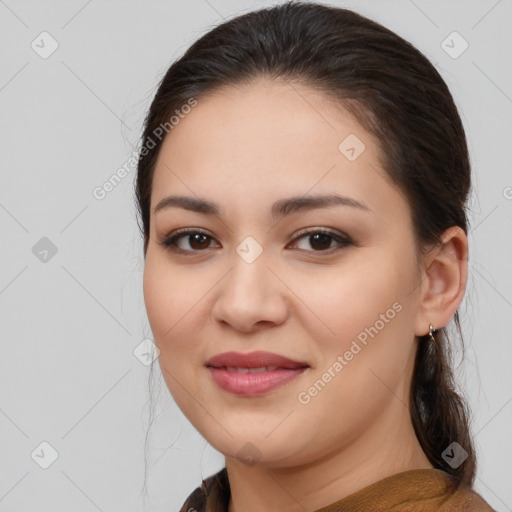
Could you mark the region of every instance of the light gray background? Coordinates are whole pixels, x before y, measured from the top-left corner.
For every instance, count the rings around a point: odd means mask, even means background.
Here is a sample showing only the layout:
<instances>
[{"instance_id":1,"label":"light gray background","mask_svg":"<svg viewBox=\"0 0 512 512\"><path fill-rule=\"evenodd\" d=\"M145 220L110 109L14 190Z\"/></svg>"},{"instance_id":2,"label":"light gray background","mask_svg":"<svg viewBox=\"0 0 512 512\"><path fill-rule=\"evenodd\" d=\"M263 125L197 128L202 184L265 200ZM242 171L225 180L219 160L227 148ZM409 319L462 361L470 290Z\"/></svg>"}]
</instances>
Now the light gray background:
<instances>
[{"instance_id":1,"label":"light gray background","mask_svg":"<svg viewBox=\"0 0 512 512\"><path fill-rule=\"evenodd\" d=\"M102 201L91 194L128 160L140 134L143 118L159 79L171 63L199 36L226 17L267 5L273 2L224 0L156 1L26 1L0 0L0 120L1 154L0 223L2 238L0 257L0 314L1 336L0 381L0 511L175 511L202 479L223 466L223 458L197 434L172 401L155 362L156 419L149 437L148 497L144 498L144 443L148 422L148 368L133 353L150 334L141 291L143 260L132 197L134 170ZM451 1L373 1L325 2L350 7L386 25L417 46L434 62L454 94L466 127L473 165L475 193L471 199L470 274L467 292L461 310L468 349L460 377L470 396L479 458L476 488L497 511L512 510L511 463L512 386L510 377L512 317L512 229L511 117L512 111L511 35L512 9L511 0ZM456 30L470 45L457 59L446 53L441 43ZM30 45L46 30L60 46L45 60ZM43 236L49 238L58 251L44 263L32 250ZM41 443L48 442L59 456L47 470L39 466L51 459L51 449ZM460 50L460 40L448 44Z\"/></svg>"}]
</instances>

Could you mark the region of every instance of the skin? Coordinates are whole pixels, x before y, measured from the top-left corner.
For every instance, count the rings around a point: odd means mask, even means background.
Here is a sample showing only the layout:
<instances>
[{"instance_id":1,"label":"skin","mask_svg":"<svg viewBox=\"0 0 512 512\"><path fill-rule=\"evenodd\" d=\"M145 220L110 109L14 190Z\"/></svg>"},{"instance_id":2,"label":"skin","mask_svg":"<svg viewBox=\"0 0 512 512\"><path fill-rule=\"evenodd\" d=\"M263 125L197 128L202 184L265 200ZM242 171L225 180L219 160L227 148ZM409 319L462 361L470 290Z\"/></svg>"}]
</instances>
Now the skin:
<instances>
[{"instance_id":1,"label":"skin","mask_svg":"<svg viewBox=\"0 0 512 512\"><path fill-rule=\"evenodd\" d=\"M413 469L432 468L415 435L407 405L417 339L428 332L430 323L439 328L447 324L463 298L467 276L467 239L462 229L453 226L442 235L443 243L418 260L409 205L401 191L389 182L381 165L379 143L342 107L335 108L321 93L303 85L259 79L247 86L223 89L198 99L198 105L166 136L156 164L151 201L151 227L144 274L144 297L151 328L160 353L159 362L168 388L183 413L211 445L225 455L231 490L230 512L317 510L387 476ZM238 397L217 387L204 365L211 355L229 351L267 350L310 364L310 369L284 386L259 397ZM308 390L366 328L371 326L397 302L403 307L306 405L298 402L298 393ZM269 215L272 203L285 197L335 193L366 203L370 212L342 205L306 210L275 219ZM159 201L173 193L208 199L220 205L220 215L208 215L174 207L152 212ZM157 242L178 228L202 228L211 238L198 243L185 234L177 244L192 256L172 252ZM309 236L296 235L303 228L324 228L348 236L355 243L342 247L333 239L324 239L324 249ZM235 250L248 235L257 240L264 252L253 262L248 264ZM337 147L351 133L365 143L365 150L352 162ZM256 463L247 464L242 456L251 442Z\"/></svg>"}]
</instances>

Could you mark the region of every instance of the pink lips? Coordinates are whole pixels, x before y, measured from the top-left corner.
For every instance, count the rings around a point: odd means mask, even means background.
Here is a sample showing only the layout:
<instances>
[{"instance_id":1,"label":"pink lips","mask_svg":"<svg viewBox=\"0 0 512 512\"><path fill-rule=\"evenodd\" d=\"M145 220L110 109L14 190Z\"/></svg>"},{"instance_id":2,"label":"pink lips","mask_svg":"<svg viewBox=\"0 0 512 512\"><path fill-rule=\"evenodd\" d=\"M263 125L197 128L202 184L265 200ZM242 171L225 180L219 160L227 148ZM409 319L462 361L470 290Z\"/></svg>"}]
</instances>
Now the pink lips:
<instances>
[{"instance_id":1,"label":"pink lips","mask_svg":"<svg viewBox=\"0 0 512 512\"><path fill-rule=\"evenodd\" d=\"M228 352L216 355L208 360L206 364L215 383L224 390L238 395L251 396L261 395L281 386L295 378L309 367L306 363L295 361L280 355L268 352L258 351L250 353Z\"/></svg>"}]
</instances>

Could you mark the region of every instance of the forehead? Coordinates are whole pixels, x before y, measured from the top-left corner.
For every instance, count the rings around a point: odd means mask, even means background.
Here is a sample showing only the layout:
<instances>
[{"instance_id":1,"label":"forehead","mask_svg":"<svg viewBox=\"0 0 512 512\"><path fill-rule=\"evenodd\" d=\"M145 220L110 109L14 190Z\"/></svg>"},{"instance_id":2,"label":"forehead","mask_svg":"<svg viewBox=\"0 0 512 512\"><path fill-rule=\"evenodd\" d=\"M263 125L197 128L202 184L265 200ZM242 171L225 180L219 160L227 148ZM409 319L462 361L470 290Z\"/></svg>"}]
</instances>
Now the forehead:
<instances>
[{"instance_id":1,"label":"forehead","mask_svg":"<svg viewBox=\"0 0 512 512\"><path fill-rule=\"evenodd\" d=\"M261 79L249 85L223 88L197 99L197 105L175 125L163 142L155 168L152 198L152 208L169 193L186 193L223 202L243 204L244 198L259 199L261 204L271 203L285 196L297 194L336 192L360 199L376 210L404 207L400 192L389 182L379 160L380 150L378 140L361 126L352 114L335 104L320 92L301 84Z\"/></svg>"}]
</instances>

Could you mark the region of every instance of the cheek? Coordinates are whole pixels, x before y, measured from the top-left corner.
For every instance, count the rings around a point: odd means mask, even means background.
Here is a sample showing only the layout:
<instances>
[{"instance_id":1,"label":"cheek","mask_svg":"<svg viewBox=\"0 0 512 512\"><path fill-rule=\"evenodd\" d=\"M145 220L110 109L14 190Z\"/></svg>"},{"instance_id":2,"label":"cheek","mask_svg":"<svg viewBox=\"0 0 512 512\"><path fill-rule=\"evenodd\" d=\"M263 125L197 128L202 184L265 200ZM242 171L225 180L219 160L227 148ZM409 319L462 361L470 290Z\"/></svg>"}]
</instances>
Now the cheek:
<instances>
[{"instance_id":1,"label":"cheek","mask_svg":"<svg viewBox=\"0 0 512 512\"><path fill-rule=\"evenodd\" d=\"M144 271L143 282L143 291L146 310L153 334L155 338L155 342L163 344L168 342L174 337L174 333L179 330L183 321L194 306L196 291L193 286L195 282L193 276L179 268L170 264L163 253L148 249Z\"/></svg>"},{"instance_id":2,"label":"cheek","mask_svg":"<svg viewBox=\"0 0 512 512\"><path fill-rule=\"evenodd\" d=\"M187 416L193 413L189 396L185 389L197 395L194 383L197 381L195 374L198 370L199 363L196 363L198 355L198 348L195 340L193 316L194 306L197 302L183 272L175 272L162 256L153 254L148 250L144 272L143 283L144 298L147 314L155 344L160 352L158 360L160 368L168 389L178 406Z\"/></svg>"},{"instance_id":3,"label":"cheek","mask_svg":"<svg viewBox=\"0 0 512 512\"><path fill-rule=\"evenodd\" d=\"M191 337L190 326L193 310L192 293L186 292L184 278L181 272L173 272L168 262L158 255L153 255L148 251L144 272L143 285L144 300L148 318L154 341L160 352L159 357L159 362L163 375L172 394L179 392L178 385L172 376L181 381L181 372L186 366L185 362L194 360L192 356L194 350L193 341Z\"/></svg>"},{"instance_id":4,"label":"cheek","mask_svg":"<svg viewBox=\"0 0 512 512\"><path fill-rule=\"evenodd\" d=\"M201 339L205 339L205 324L208 318L208 293L212 286L212 281L205 276L201 278L196 270L191 267L172 265L164 253L148 250L143 277L143 289L146 311L155 343L160 351L160 364L170 371L189 376L191 371L195 371L204 363L201 359L202 350Z\"/></svg>"},{"instance_id":5,"label":"cheek","mask_svg":"<svg viewBox=\"0 0 512 512\"><path fill-rule=\"evenodd\" d=\"M178 299L175 295L176 287L172 287L167 274L160 264L159 266L154 258L148 257L145 265L143 281L143 289L145 305L152 332L155 338L155 342L158 344L162 342L165 334L173 325L173 313Z\"/></svg>"},{"instance_id":6,"label":"cheek","mask_svg":"<svg viewBox=\"0 0 512 512\"><path fill-rule=\"evenodd\" d=\"M300 391L302 400L297 411L301 416L301 430L311 436L321 431L316 449L328 451L333 442L346 442L369 427L378 415L396 398L391 389L397 393L409 363L412 343L408 335L410 324L410 313L405 306L405 295L407 271L400 275L396 272L394 260L390 258L361 272L348 271L334 274L322 293L309 294L312 306L318 308L320 317L336 334L317 338L319 365Z\"/></svg>"},{"instance_id":7,"label":"cheek","mask_svg":"<svg viewBox=\"0 0 512 512\"><path fill-rule=\"evenodd\" d=\"M327 336L318 337L319 349L319 374L325 371L337 361L338 356L343 356L347 362L340 374L339 380L343 380L342 373L350 382L349 386L344 385L340 393L348 392L350 396L368 400L378 379L369 370L374 370L386 383L395 384L407 365L412 347L412 331L414 307L410 307L411 295L407 296L414 282L413 265L394 251L380 251L380 258L371 258L367 265L363 259L358 261L356 266L349 265L338 272L332 272L321 293L310 290L305 290L310 301L308 305L315 310L323 321L330 329Z\"/></svg>"},{"instance_id":8,"label":"cheek","mask_svg":"<svg viewBox=\"0 0 512 512\"><path fill-rule=\"evenodd\" d=\"M325 279L302 279L301 294L305 299L305 303L330 329L324 339L330 343L341 339L348 341L380 320L380 315L391 309L388 316L396 317L393 307L394 303L403 301L402 289L407 278L404 274L398 275L392 262L387 262L382 258L377 262L367 266L360 262L356 265L341 266L338 270L326 273Z\"/></svg>"}]
</instances>

